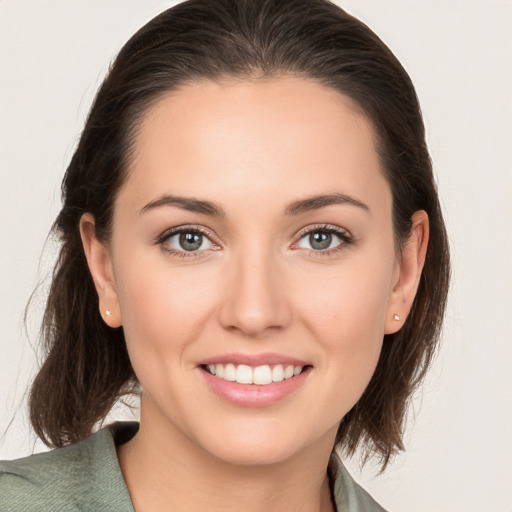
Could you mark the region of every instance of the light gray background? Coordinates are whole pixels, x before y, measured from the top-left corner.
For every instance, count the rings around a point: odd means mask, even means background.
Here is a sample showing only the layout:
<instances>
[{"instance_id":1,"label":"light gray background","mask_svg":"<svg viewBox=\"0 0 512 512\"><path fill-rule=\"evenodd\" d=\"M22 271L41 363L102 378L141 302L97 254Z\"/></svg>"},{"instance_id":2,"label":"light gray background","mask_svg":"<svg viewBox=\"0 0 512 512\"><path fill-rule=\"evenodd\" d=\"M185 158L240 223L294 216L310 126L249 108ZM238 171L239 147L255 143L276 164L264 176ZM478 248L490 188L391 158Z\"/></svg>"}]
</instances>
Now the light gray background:
<instances>
[{"instance_id":1,"label":"light gray background","mask_svg":"<svg viewBox=\"0 0 512 512\"><path fill-rule=\"evenodd\" d=\"M339 0L339 4L371 26L391 48L410 73L422 103L429 141L452 244L454 275L442 348L435 366L414 405L407 434L407 449L381 477L368 465L360 475L355 462L350 466L368 490L387 508L395 512L512 512L512 215L512 3L505 0ZM37 282L44 282L29 320L28 335L34 340L41 310L40 306L56 246L50 243L42 253L47 232L59 208L59 183L71 156L94 93L115 53L138 27L173 3L159 0L0 0L0 317L3 331L0 340L0 458L13 458L42 448L31 437L22 399L35 367L35 358L22 322L24 307ZM119 411L113 417L127 417Z\"/></svg>"}]
</instances>

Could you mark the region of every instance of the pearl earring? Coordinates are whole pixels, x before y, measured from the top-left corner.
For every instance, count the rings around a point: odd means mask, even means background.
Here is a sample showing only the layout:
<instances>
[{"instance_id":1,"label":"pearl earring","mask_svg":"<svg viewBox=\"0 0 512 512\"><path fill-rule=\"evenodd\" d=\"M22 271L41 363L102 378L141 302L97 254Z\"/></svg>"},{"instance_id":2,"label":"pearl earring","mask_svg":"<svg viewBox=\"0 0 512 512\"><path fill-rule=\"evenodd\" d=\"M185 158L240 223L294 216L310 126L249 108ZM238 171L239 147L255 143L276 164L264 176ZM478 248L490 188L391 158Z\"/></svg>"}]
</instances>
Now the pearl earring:
<instances>
[{"instance_id":1,"label":"pearl earring","mask_svg":"<svg viewBox=\"0 0 512 512\"><path fill-rule=\"evenodd\" d=\"M105 312L106 315L110 317L112 316L112 314L111 310L108 310L108 308Z\"/></svg>"},{"instance_id":2,"label":"pearl earring","mask_svg":"<svg viewBox=\"0 0 512 512\"><path fill-rule=\"evenodd\" d=\"M400 316L398 314L394 314L394 319L395 321L399 321L400 320Z\"/></svg>"}]
</instances>

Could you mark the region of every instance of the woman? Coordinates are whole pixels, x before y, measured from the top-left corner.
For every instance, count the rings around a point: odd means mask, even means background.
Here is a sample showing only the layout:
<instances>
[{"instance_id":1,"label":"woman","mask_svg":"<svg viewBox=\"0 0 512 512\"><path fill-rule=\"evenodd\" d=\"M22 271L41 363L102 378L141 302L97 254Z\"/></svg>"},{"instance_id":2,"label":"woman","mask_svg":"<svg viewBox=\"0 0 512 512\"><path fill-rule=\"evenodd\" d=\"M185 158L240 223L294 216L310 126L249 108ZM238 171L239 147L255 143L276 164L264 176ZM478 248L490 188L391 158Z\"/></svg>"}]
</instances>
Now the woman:
<instances>
[{"instance_id":1,"label":"woman","mask_svg":"<svg viewBox=\"0 0 512 512\"><path fill-rule=\"evenodd\" d=\"M447 244L416 95L408 76L391 52L366 26L325 0L189 0L161 14L135 34L121 51L99 91L63 183L64 204L54 228L63 239L43 322L48 356L34 382L29 400L34 431L55 451L0 465L0 510L293 510L324 511L383 510L367 493L354 483L333 450L379 457L383 468L402 445L403 422L408 399L426 372L436 346L447 293L449 269ZM120 396L141 391L141 424L116 424L92 434Z\"/></svg>"}]
</instances>

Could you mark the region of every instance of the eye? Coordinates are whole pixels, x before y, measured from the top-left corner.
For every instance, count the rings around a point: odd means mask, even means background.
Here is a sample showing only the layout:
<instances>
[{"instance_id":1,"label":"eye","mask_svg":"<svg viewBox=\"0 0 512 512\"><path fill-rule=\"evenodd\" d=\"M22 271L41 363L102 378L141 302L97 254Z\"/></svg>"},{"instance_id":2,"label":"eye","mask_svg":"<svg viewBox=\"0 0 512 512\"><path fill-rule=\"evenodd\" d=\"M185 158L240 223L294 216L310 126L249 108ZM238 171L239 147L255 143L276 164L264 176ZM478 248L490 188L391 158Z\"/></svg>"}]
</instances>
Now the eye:
<instances>
[{"instance_id":1,"label":"eye","mask_svg":"<svg viewBox=\"0 0 512 512\"><path fill-rule=\"evenodd\" d=\"M185 229L176 229L163 235L159 241L166 250L172 253L182 253L180 254L188 253L201 252L219 248L206 235L197 229Z\"/></svg>"},{"instance_id":2,"label":"eye","mask_svg":"<svg viewBox=\"0 0 512 512\"><path fill-rule=\"evenodd\" d=\"M299 248L316 251L317 252L332 252L338 250L345 244L351 243L351 238L349 234L343 230L330 227L316 227L309 230L302 235L296 245Z\"/></svg>"}]
</instances>

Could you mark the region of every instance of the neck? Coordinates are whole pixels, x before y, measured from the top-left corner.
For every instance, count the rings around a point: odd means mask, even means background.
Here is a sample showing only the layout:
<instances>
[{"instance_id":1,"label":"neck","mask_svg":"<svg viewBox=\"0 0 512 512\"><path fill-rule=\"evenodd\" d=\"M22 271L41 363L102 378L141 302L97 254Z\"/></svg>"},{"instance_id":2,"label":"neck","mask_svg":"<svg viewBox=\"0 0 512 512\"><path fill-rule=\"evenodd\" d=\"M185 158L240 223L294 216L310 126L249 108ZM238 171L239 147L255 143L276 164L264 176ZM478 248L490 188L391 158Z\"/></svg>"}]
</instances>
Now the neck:
<instances>
[{"instance_id":1,"label":"neck","mask_svg":"<svg viewBox=\"0 0 512 512\"><path fill-rule=\"evenodd\" d=\"M333 512L327 473L327 466L333 441L330 437L304 449L285 460L268 464L241 465L224 461L208 453L166 422L158 422L146 417L142 408L140 430L132 440L118 448L119 460L136 512L144 512L152 510L169 510L183 512L201 510L229 512L234 511L261 512L270 510L316 512Z\"/></svg>"}]
</instances>

